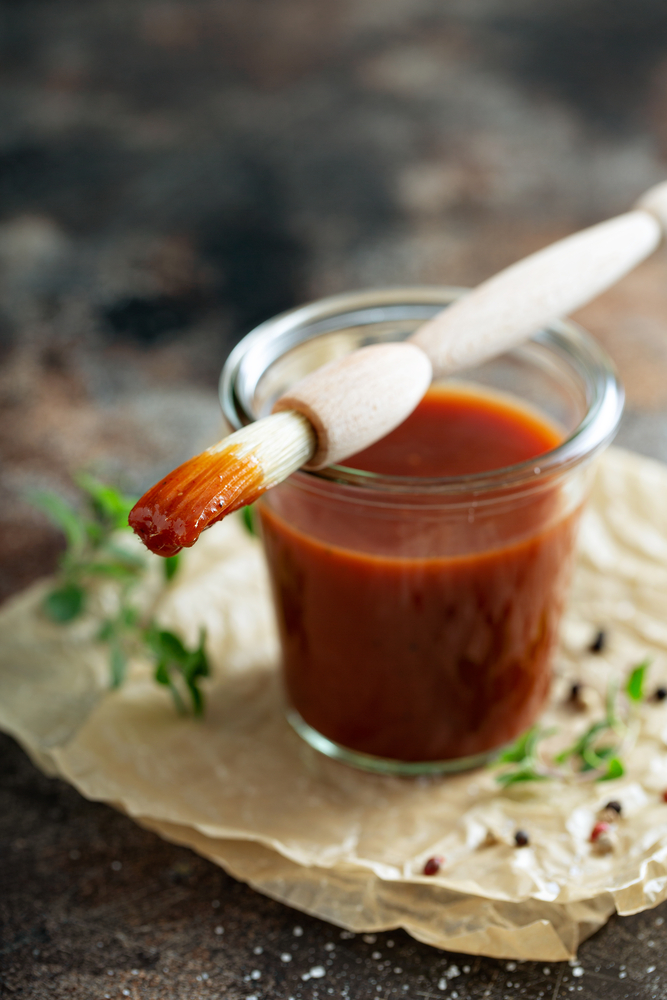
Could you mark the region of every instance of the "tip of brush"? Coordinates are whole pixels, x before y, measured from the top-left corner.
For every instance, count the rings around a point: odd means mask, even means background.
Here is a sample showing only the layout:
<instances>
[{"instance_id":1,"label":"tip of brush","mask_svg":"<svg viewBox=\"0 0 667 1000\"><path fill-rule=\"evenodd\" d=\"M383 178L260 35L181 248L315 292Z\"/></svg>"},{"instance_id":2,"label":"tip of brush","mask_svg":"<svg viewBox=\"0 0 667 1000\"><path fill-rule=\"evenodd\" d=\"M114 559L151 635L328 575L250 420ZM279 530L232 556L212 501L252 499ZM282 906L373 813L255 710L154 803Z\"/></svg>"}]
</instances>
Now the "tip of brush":
<instances>
[{"instance_id":1,"label":"tip of brush","mask_svg":"<svg viewBox=\"0 0 667 1000\"><path fill-rule=\"evenodd\" d=\"M136 504L129 515L129 524L150 551L165 557L174 555L182 549L193 545L205 529L241 507L253 502L268 489L284 479L308 460L315 450L313 427L301 415L292 412L276 414L248 426L175 469L149 490Z\"/></svg>"}]
</instances>

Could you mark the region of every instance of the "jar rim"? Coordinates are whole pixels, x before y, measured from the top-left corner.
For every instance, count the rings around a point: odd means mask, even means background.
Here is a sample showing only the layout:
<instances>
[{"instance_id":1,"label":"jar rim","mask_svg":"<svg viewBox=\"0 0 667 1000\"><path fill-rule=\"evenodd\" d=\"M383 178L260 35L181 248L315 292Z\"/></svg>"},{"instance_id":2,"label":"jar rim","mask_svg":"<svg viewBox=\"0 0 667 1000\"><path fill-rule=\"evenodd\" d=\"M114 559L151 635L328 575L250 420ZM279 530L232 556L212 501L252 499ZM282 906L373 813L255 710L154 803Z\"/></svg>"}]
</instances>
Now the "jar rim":
<instances>
[{"instance_id":1,"label":"jar rim","mask_svg":"<svg viewBox=\"0 0 667 1000\"><path fill-rule=\"evenodd\" d=\"M623 409L624 391L613 363L602 347L579 325L569 320L561 320L549 324L529 338L567 362L582 378L586 387L587 409L581 421L560 444L532 459L494 470L448 477L391 476L339 465L316 471L300 470L296 475L319 481L393 494L474 494L537 483L562 473L590 459L610 443L617 431ZM411 286L360 290L324 298L281 314L266 321L247 334L231 352L220 376L219 393L224 415L234 431L258 418L251 408L251 393L271 364L300 343L348 326L376 322L387 317L379 311L391 309L393 318L400 319L403 306L413 320L422 306L424 321L469 290L452 286Z\"/></svg>"}]
</instances>

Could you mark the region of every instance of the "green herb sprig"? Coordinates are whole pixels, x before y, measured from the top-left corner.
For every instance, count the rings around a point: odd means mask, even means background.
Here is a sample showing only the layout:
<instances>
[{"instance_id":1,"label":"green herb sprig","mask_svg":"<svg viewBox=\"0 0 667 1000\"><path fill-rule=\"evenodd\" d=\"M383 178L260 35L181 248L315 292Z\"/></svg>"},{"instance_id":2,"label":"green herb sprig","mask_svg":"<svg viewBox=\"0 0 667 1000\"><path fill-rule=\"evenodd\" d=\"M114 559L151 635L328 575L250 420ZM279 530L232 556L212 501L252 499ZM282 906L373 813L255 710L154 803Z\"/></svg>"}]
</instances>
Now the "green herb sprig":
<instances>
[{"instance_id":1,"label":"green herb sprig","mask_svg":"<svg viewBox=\"0 0 667 1000\"><path fill-rule=\"evenodd\" d=\"M151 555L135 555L118 543L119 532L128 531L128 515L135 501L89 475L82 473L75 478L85 501L79 511L51 492L34 492L30 498L66 536L66 549L61 557L56 585L45 597L42 610L53 621L64 625L78 618L87 610L95 583L101 579L112 580L117 589L118 601L117 613L102 620L97 637L109 650L110 687L118 688L125 678L129 660L133 655L148 656L153 662L156 682L169 688L178 711L185 714L189 701L191 713L201 715L204 709L204 697L199 684L211 672L204 648L205 635L202 631L197 650L188 650L177 635L160 627L150 613L141 615L132 599L134 590L146 572ZM165 587L178 572L179 559L177 555L162 560Z\"/></svg>"},{"instance_id":2,"label":"green herb sprig","mask_svg":"<svg viewBox=\"0 0 667 1000\"><path fill-rule=\"evenodd\" d=\"M645 698L645 682L650 660L645 659L631 670L621 690L617 684L610 684L607 690L604 716L595 722L571 745L549 760L539 752L539 745L544 739L555 734L558 730L533 727L496 758L492 765L503 768L495 779L503 788L521 782L551 779L612 780L623 776L625 769L622 758L630 751L636 740L639 729L639 707Z\"/></svg>"}]
</instances>

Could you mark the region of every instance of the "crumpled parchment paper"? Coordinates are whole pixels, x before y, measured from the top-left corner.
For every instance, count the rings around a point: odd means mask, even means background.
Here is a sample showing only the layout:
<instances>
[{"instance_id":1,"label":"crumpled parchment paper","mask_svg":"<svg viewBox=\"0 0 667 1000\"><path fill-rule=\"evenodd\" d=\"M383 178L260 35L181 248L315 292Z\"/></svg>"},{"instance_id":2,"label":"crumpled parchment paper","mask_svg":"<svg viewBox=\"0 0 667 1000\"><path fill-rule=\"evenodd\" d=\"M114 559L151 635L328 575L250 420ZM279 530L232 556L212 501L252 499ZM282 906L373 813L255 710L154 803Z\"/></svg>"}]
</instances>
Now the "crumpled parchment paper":
<instances>
[{"instance_id":1,"label":"crumpled parchment paper","mask_svg":"<svg viewBox=\"0 0 667 1000\"><path fill-rule=\"evenodd\" d=\"M185 557L159 608L159 619L194 645L205 626L214 675L208 686L205 720L177 717L168 693L151 681L148 663L135 663L122 690L107 692L106 651L95 642L96 613L67 628L49 623L39 611L47 583L38 584L6 604L0 613L0 727L15 736L43 769L70 782L87 797L111 803L166 838L190 846L262 892L348 929L367 932L402 926L416 938L442 948L506 958L554 961L573 957L579 944L614 913L634 913L667 898L667 728L667 701L643 705L641 734L621 779L595 784L531 783L500 792L489 769L448 777L408 779L365 774L323 757L304 744L286 723L267 577L259 544L235 516L212 528ZM551 706L543 722L559 727L555 740L567 745L600 714L607 683L650 655L649 686L667 684L667 467L629 453L611 449L599 462L591 502L584 517L572 596L563 625ZM617 850L601 857L594 853L588 840L598 809L612 797L624 805ZM574 712L564 697L574 679L589 685L589 709ZM436 877L422 876L424 860L437 853L446 860ZM603 654L589 653L590 642L601 625L609 634ZM518 827L530 833L530 846L517 850L512 836Z\"/></svg>"}]
</instances>

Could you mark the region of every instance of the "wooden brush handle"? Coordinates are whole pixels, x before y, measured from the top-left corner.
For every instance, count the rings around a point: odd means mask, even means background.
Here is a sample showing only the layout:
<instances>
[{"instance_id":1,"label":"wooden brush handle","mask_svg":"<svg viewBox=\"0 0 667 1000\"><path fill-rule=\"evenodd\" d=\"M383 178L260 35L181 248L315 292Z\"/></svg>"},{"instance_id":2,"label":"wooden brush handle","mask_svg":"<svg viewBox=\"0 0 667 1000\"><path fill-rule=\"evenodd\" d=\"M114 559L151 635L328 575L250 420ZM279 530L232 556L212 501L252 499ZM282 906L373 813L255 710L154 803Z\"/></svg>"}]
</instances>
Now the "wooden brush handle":
<instances>
[{"instance_id":1,"label":"wooden brush handle","mask_svg":"<svg viewBox=\"0 0 667 1000\"><path fill-rule=\"evenodd\" d=\"M537 252L500 272L435 316L412 335L410 341L420 347L430 358L435 376L441 376L478 364L514 346L551 321L569 314L611 286L653 251L661 241L667 217L667 184L660 184L643 196L635 210L565 238Z\"/></svg>"},{"instance_id":2,"label":"wooden brush handle","mask_svg":"<svg viewBox=\"0 0 667 1000\"><path fill-rule=\"evenodd\" d=\"M657 247L667 226L667 182L647 191L635 210L564 239L505 269L441 312L417 330L406 342L369 346L325 366L305 377L276 402L274 411L295 410L308 418L315 431L318 448L304 468L317 469L340 462L385 436L410 414L428 388L432 375L441 376L480 363L516 345L553 320L569 314L611 286Z\"/></svg>"},{"instance_id":3,"label":"wooden brush handle","mask_svg":"<svg viewBox=\"0 0 667 1000\"><path fill-rule=\"evenodd\" d=\"M304 467L313 470L335 464L365 448L394 429L412 412L426 391L432 379L431 363L418 347L408 343L387 343L365 347L323 366L302 379L277 401L272 411L295 410L306 416L315 430L317 445L315 453Z\"/></svg>"}]
</instances>

